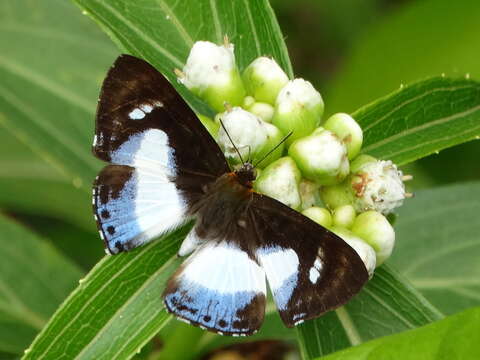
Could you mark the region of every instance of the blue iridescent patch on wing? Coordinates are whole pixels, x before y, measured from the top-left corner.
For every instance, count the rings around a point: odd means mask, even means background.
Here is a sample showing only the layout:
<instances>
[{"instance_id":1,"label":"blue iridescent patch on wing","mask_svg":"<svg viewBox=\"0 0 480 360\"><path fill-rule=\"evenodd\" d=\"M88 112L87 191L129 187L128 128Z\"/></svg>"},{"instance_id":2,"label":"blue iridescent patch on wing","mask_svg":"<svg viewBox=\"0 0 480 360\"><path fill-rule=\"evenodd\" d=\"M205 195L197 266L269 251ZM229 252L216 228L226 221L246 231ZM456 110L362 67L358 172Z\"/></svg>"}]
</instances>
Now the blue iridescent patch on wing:
<instances>
[{"instance_id":1,"label":"blue iridescent patch on wing","mask_svg":"<svg viewBox=\"0 0 480 360\"><path fill-rule=\"evenodd\" d=\"M181 282L177 291L167 294L165 298L165 303L168 310L180 318L209 329L214 329L218 332L224 334L249 334L257 329L250 327L251 323L243 314L246 309L256 301L261 301L256 299L258 294L252 291L248 292L244 291L240 291L236 293L223 294L217 291L201 286L196 286L191 282Z\"/></svg>"},{"instance_id":2,"label":"blue iridescent patch on wing","mask_svg":"<svg viewBox=\"0 0 480 360\"><path fill-rule=\"evenodd\" d=\"M278 309L282 311L286 309L294 291L298 284L299 270L299 257L293 249L285 248L278 246L260 248L257 253L260 263L264 269Z\"/></svg>"},{"instance_id":3,"label":"blue iridescent patch on wing","mask_svg":"<svg viewBox=\"0 0 480 360\"><path fill-rule=\"evenodd\" d=\"M266 284L264 271L258 264L255 259L232 243L209 240L195 251L169 281L164 294L166 308L181 319L215 332L227 335L249 335L257 331L263 322L265 307Z\"/></svg>"},{"instance_id":4,"label":"blue iridescent patch on wing","mask_svg":"<svg viewBox=\"0 0 480 360\"><path fill-rule=\"evenodd\" d=\"M106 242L109 252L113 254L134 248L180 225L185 222L184 213L185 206L180 194L173 183L163 173L118 165L112 165L106 167L98 177L94 187L94 207L96 219L99 226L100 234Z\"/></svg>"}]
</instances>

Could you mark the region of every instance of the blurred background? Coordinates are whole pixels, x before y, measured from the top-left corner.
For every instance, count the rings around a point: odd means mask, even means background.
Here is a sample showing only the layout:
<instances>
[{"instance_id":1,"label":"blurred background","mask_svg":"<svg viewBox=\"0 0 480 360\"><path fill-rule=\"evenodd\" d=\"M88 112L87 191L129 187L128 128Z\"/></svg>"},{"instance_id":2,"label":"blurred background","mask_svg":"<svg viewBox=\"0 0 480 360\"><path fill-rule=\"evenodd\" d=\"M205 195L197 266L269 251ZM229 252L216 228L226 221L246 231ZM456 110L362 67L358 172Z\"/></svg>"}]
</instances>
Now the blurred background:
<instances>
[{"instance_id":1,"label":"blurred background","mask_svg":"<svg viewBox=\"0 0 480 360\"><path fill-rule=\"evenodd\" d=\"M60 147L55 151L79 158L84 163L100 169L100 163L85 153L85 147L90 147L93 137L94 111L101 81L119 51L106 35L71 2L63 0L3 0L0 4L0 207L3 213L27 226L67 256L81 272L87 272L103 254L103 248L95 228L88 193L90 186L80 178L72 180L65 175L65 169L27 139L32 138L49 143L47 133L60 139L65 131L78 137L78 147L67 150ZM413 81L443 74L447 76L480 78L480 2L469 0L271 0L291 56L295 76L309 79L321 93L325 101L327 115L337 112L350 112ZM475 141L452 148L408 166L406 172L415 175L410 187L413 191L445 184L480 179L480 142ZM47 120L54 116L65 120L59 128Z\"/></svg>"}]
</instances>

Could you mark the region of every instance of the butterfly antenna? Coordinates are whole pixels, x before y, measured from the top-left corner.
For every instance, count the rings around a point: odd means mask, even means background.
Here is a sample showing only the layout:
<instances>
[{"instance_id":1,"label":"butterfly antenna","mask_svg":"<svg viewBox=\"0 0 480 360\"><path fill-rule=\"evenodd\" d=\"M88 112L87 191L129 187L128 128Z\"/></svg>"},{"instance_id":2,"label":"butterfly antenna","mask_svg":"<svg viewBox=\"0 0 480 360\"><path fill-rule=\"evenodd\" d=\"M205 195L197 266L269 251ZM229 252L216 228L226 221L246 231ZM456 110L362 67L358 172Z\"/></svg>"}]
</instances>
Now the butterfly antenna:
<instances>
[{"instance_id":1,"label":"butterfly antenna","mask_svg":"<svg viewBox=\"0 0 480 360\"><path fill-rule=\"evenodd\" d=\"M289 134L288 134L275 146L262 158L253 165L253 167L256 167L272 153L289 138L293 133L293 131L290 131Z\"/></svg>"},{"instance_id":2,"label":"butterfly antenna","mask_svg":"<svg viewBox=\"0 0 480 360\"><path fill-rule=\"evenodd\" d=\"M248 150L247 163L250 163L251 159L250 157L251 155L251 147L250 145L246 145L248 146Z\"/></svg>"},{"instance_id":3,"label":"butterfly antenna","mask_svg":"<svg viewBox=\"0 0 480 360\"><path fill-rule=\"evenodd\" d=\"M245 164L241 155L238 149L234 143L228 132L225 127L221 119L220 118L220 123L223 129L227 135L227 136L231 143L238 155L243 165Z\"/></svg>"}]
</instances>

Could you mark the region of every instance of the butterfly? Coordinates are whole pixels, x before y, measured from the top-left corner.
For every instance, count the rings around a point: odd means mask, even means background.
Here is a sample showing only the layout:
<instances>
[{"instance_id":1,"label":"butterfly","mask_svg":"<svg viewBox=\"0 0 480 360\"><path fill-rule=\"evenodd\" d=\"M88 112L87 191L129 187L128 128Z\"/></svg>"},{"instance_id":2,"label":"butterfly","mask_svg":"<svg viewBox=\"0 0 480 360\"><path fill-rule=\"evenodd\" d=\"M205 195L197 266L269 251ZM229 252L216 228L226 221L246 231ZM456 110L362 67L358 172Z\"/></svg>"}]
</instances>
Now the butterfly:
<instances>
[{"instance_id":1,"label":"butterfly","mask_svg":"<svg viewBox=\"0 0 480 360\"><path fill-rule=\"evenodd\" d=\"M120 55L108 72L102 87L97 110L93 154L109 164L98 175L93 186L93 206L99 232L109 253L116 254L134 249L194 219L196 224L180 246L179 255L188 257L169 280L163 294L165 308L179 319L220 334L238 336L252 335L260 328L264 318L268 282L281 318L287 327L292 327L344 304L361 289L368 279L367 270L357 253L340 238L308 218L278 201L254 191L255 169L249 162L236 171L231 170L220 148L194 113L165 77L146 61L129 55Z\"/></svg>"}]
</instances>

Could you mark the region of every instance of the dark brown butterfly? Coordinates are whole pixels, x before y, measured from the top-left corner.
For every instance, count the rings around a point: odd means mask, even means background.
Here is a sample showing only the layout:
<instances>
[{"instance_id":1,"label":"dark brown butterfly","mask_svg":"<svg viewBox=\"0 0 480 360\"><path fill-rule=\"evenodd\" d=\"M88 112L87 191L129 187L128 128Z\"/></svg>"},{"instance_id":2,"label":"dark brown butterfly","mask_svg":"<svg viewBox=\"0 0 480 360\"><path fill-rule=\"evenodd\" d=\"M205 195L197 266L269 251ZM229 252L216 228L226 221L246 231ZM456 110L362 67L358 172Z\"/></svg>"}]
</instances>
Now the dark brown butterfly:
<instances>
[{"instance_id":1,"label":"dark brown butterfly","mask_svg":"<svg viewBox=\"0 0 480 360\"><path fill-rule=\"evenodd\" d=\"M251 188L256 172L248 162L240 170L231 171L219 147L189 107L166 79L147 62L129 55L122 55L116 61L104 81L97 110L96 129L93 151L98 158L111 163L101 171L94 184L94 209L100 233L110 254L115 254L135 248L195 218L195 226L183 243L179 253L183 256L193 252L170 279L164 293L165 306L170 312L194 325L226 335L250 335L259 329L264 319L267 279L283 322L289 327L318 316L345 303L358 292L368 279L367 270L357 253L340 238L304 216L270 197L257 193Z\"/></svg>"}]
</instances>

